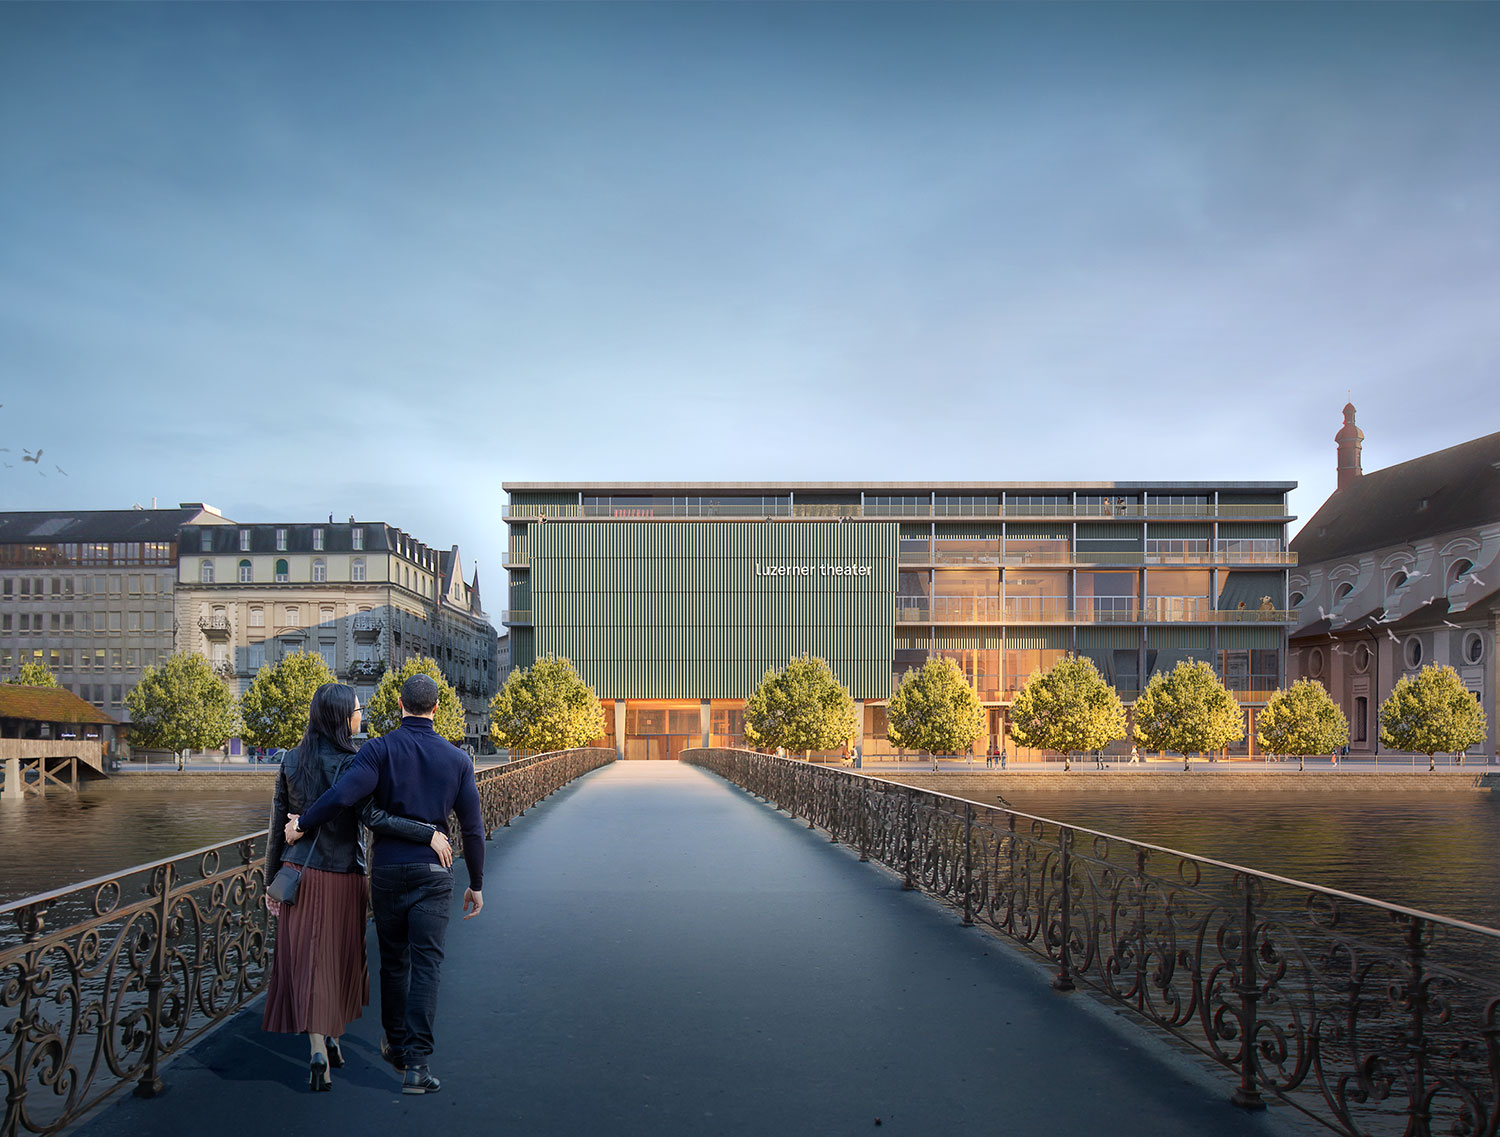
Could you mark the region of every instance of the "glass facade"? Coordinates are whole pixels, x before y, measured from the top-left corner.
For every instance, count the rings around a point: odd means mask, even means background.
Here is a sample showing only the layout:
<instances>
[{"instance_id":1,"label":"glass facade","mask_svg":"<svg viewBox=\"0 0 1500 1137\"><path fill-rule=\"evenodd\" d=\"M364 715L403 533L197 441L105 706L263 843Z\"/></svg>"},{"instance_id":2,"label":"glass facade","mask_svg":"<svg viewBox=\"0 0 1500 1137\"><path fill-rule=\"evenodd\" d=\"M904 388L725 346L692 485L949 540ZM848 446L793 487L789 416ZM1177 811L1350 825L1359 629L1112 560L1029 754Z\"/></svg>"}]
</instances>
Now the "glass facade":
<instances>
[{"instance_id":1,"label":"glass facade","mask_svg":"<svg viewBox=\"0 0 1500 1137\"><path fill-rule=\"evenodd\" d=\"M601 698L625 703L625 751L632 740L702 736L712 702L711 739L743 738L742 692L732 692L692 659L723 658L724 646L755 626L770 630L768 643L792 643L811 619L844 626L846 635L867 619L883 622L890 636L881 689L863 687L865 750L876 754L884 741L883 704L902 675L933 657L952 660L991 709L991 737L1003 737L1007 705L1031 675L1071 653L1088 658L1129 703L1153 675L1188 659L1208 661L1252 713L1285 680L1287 571L1296 558L1287 551L1285 495L1291 484L1192 487L939 489L825 486L719 493L581 486L575 489L508 487L515 664L525 667L536 652L560 648L559 619L596 629L635 605L654 628L631 649L630 666L672 678L660 694L697 695L701 704L647 706L645 691L627 691L623 669L601 669L596 687ZM668 584L660 554L599 544L607 526L588 526L590 519L632 522L659 519L730 521L768 535L769 550L795 531L886 529L892 552L888 592L866 596L883 614L865 607L836 616L797 605L737 611L745 594L722 581ZM639 598L628 602L581 577L572 590L538 599L539 555L618 566L608 572L631 577ZM733 544L715 538L702 548L704 560L737 564ZM695 596L691 619L669 615L684 590ZM781 666L790 648L766 647L764 665ZM602 660L613 651L596 636L585 651ZM655 579L633 566L655 558ZM840 649L819 650L838 671ZM767 596L788 595L785 577L780 582ZM550 554L538 553L555 536L559 542ZM682 541L696 525L677 525ZM540 516L570 524L540 526Z\"/></svg>"}]
</instances>

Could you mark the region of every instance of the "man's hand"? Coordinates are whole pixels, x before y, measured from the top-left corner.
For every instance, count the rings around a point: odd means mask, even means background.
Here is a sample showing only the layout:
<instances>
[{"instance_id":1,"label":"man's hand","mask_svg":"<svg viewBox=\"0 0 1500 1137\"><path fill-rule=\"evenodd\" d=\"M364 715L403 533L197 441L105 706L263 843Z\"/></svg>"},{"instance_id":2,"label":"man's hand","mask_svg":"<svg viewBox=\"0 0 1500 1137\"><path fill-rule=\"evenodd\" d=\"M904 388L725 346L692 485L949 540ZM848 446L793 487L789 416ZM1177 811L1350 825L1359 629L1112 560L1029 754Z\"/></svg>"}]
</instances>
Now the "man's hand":
<instances>
[{"instance_id":1,"label":"man's hand","mask_svg":"<svg viewBox=\"0 0 1500 1137\"><path fill-rule=\"evenodd\" d=\"M466 888L462 907L465 914L463 919L467 920L481 913L483 906L482 892Z\"/></svg>"},{"instance_id":2,"label":"man's hand","mask_svg":"<svg viewBox=\"0 0 1500 1137\"><path fill-rule=\"evenodd\" d=\"M284 834L285 841L289 844L295 844L303 834L297 827L300 815L293 814L289 816L285 827Z\"/></svg>"},{"instance_id":3,"label":"man's hand","mask_svg":"<svg viewBox=\"0 0 1500 1137\"><path fill-rule=\"evenodd\" d=\"M431 848L437 853L440 863L446 868L450 868L453 861L453 852L451 844L446 834L440 829L435 828L430 843Z\"/></svg>"}]
</instances>

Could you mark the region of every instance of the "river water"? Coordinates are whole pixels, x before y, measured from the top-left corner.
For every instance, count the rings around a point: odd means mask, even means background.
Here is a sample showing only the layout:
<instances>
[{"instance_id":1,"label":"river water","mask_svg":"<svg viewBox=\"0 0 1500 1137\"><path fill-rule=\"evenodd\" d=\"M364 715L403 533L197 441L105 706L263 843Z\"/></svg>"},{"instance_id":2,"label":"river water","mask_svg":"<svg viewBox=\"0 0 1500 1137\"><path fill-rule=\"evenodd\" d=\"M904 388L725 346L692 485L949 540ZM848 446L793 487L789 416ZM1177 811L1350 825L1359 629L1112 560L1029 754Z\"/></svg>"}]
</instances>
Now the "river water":
<instances>
[{"instance_id":1,"label":"river water","mask_svg":"<svg viewBox=\"0 0 1500 1137\"><path fill-rule=\"evenodd\" d=\"M1244 793L1065 795L1008 791L1009 802L1017 810L1500 928L1500 793L1449 793L1415 796L1384 794L1270 794L1248 800ZM236 837L267 824L271 779L246 775L244 787L221 779L194 791L115 787L96 782L77 796L62 794L0 806L0 903Z\"/></svg>"}]
</instances>

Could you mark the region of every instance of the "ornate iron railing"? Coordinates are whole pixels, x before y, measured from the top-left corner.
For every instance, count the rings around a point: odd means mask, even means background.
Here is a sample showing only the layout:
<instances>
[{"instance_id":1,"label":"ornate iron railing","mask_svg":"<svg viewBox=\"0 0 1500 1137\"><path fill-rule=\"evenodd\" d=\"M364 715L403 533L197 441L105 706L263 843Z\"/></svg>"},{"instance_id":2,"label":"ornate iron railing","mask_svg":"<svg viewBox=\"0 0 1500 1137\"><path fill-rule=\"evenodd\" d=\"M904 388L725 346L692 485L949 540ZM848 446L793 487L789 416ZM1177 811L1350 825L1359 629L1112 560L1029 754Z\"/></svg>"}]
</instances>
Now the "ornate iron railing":
<instances>
[{"instance_id":1,"label":"ornate iron railing","mask_svg":"<svg viewBox=\"0 0 1500 1137\"><path fill-rule=\"evenodd\" d=\"M5 1121L0 1137L54 1133L132 1081L138 1094L151 1097L163 1090L161 1063L262 993L269 975L271 935L263 901L266 833L256 833L0 906L0 1075L5 1091ZM487 837L567 782L616 758L613 749L589 749L537 755L477 775Z\"/></svg>"},{"instance_id":2,"label":"ornate iron railing","mask_svg":"<svg viewBox=\"0 0 1500 1137\"><path fill-rule=\"evenodd\" d=\"M0 1024L5 1040L0 1062L6 1094L4 1135L54 1133L125 1083L135 1082L137 1093L148 1097L161 1091L160 1064L263 990L270 960L266 913L262 904L265 834L260 832L0 907Z\"/></svg>"},{"instance_id":3,"label":"ornate iron railing","mask_svg":"<svg viewBox=\"0 0 1500 1137\"><path fill-rule=\"evenodd\" d=\"M538 754L516 759L502 766L479 772L476 777L486 838L491 836L496 828L509 826L511 821L558 789L586 773L613 762L617 756L612 748L583 748L573 750ZM456 818L450 818L450 835L456 852L462 852Z\"/></svg>"},{"instance_id":4,"label":"ornate iron railing","mask_svg":"<svg viewBox=\"0 0 1500 1137\"><path fill-rule=\"evenodd\" d=\"M907 887L921 889L961 910L964 922L985 925L1044 957L1056 967L1055 988L1086 986L1194 1047L1236 1076L1235 1104L1256 1109L1273 1097L1348 1137L1496 1135L1500 1122L1500 931L1041 818L881 781L849 771L742 751L693 749L682 758L719 774L896 872Z\"/></svg>"}]
</instances>

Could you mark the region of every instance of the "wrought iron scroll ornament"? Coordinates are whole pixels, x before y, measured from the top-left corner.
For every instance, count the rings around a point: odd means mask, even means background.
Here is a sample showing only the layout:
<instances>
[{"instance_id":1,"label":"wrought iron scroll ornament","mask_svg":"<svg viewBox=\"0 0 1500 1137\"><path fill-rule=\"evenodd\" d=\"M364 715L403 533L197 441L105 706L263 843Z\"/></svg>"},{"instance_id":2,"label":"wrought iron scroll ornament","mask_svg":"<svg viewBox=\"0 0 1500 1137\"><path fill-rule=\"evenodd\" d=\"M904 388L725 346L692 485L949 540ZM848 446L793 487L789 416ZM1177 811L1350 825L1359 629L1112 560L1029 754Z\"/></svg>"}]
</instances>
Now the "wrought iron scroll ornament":
<instances>
[{"instance_id":1,"label":"wrought iron scroll ornament","mask_svg":"<svg viewBox=\"0 0 1500 1137\"><path fill-rule=\"evenodd\" d=\"M706 749L684 752L684 760L711 770L892 870L906 886L921 889L1051 962L1057 988L1087 987L1206 1054L1236 1079L1231 1101L1250 1109L1278 1100L1348 1137L1498 1136L1500 1123L1500 931L1016 812L886 782L856 772L745 751Z\"/></svg>"},{"instance_id":2,"label":"wrought iron scroll ornament","mask_svg":"<svg viewBox=\"0 0 1500 1137\"><path fill-rule=\"evenodd\" d=\"M263 899L266 834L261 832L0 906L0 1076L6 1098L3 1137L54 1133L129 1083L144 1097L162 1092L161 1063L257 997L267 984L272 940ZM586 750L539 756L477 775L487 836L567 782L614 759L614 751Z\"/></svg>"}]
</instances>

